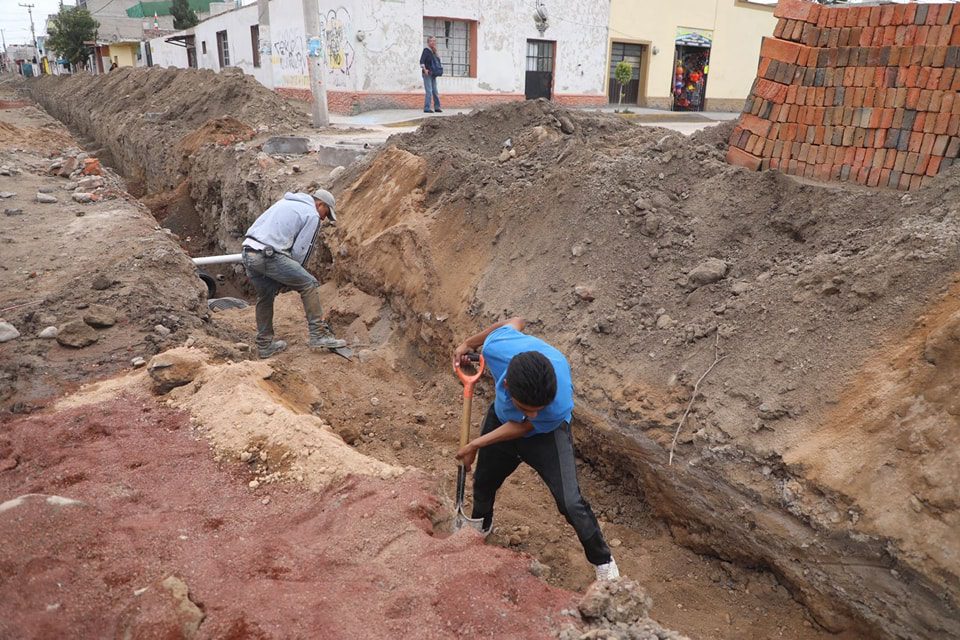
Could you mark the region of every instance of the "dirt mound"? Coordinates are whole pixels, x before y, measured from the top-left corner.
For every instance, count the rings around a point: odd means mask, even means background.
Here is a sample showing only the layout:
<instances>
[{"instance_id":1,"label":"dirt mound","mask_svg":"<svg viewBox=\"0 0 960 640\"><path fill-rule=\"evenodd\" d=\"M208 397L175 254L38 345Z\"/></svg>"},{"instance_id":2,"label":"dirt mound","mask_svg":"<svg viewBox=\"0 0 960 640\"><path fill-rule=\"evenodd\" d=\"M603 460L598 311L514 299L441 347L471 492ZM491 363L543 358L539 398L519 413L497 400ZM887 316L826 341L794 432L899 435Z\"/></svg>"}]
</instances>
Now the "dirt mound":
<instances>
[{"instance_id":1,"label":"dirt mound","mask_svg":"<svg viewBox=\"0 0 960 640\"><path fill-rule=\"evenodd\" d=\"M79 74L68 77L45 77L23 86L56 117L109 151L111 164L120 168L124 175L143 186L138 190L154 193L175 189L190 171L187 158L206 143L225 144L226 138L219 133L226 126L231 141L246 140L254 133L273 134L292 131L307 125L307 117L251 77L241 73L216 73L208 71L153 68L124 68L98 77Z\"/></svg>"},{"instance_id":2,"label":"dirt mound","mask_svg":"<svg viewBox=\"0 0 960 640\"><path fill-rule=\"evenodd\" d=\"M201 638L331 637L372 639L405 637L550 638L575 607L575 595L546 585L528 571L530 560L510 551L484 545L479 535L466 531L448 538L434 535L432 520L439 506L423 476L413 472L393 481L354 477L316 494L282 485L250 490L240 462L215 463L206 445L195 437L187 414L142 398L123 398L8 423L0 442L0 455L17 462L0 473L0 495L14 497L0 505L0 564L4 575L18 578L0 582L0 635L7 637L179 637L188 622Z\"/></svg>"},{"instance_id":3,"label":"dirt mound","mask_svg":"<svg viewBox=\"0 0 960 640\"><path fill-rule=\"evenodd\" d=\"M569 112L542 101L501 106L473 115L430 121L415 133L398 136L368 164L343 177L337 274L370 293L385 294L407 321L406 337L441 358L456 338L493 319L517 312L571 357L580 401L584 454L640 493L698 548L776 568L830 628L843 628L855 616L889 633L926 634L956 626L957 540L938 534L917 536L906 522L929 518L922 530L947 532L956 515L950 499L917 515L909 502L826 479L786 460L820 428L874 354L899 341L916 317L945 293L958 260L960 172L954 171L914 194L804 184L774 172L756 174L728 166L723 160L729 123L689 138L663 129L632 127L611 116ZM715 358L715 347L726 357L704 383L679 436L678 463L666 468L666 456L696 380ZM837 460L865 480L886 474L883 456ZM952 454L932 448L923 463L936 475ZM863 558L861 568L830 564L828 558L854 553ZM809 550L807 537L827 534L823 549ZM869 564L895 569L879 575ZM913 517L883 518L890 510ZM789 528L765 524L787 518ZM951 593L947 605L933 593Z\"/></svg>"}]
</instances>

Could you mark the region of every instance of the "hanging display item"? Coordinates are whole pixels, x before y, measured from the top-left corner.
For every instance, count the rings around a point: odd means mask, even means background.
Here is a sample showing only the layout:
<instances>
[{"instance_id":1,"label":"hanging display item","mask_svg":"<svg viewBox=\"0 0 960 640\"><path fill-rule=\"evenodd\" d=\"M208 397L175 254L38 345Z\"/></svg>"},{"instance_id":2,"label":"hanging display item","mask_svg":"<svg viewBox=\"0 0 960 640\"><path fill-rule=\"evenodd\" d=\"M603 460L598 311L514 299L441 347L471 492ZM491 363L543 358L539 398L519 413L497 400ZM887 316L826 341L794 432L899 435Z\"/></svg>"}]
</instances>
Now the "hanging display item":
<instances>
[{"instance_id":1,"label":"hanging display item","mask_svg":"<svg viewBox=\"0 0 960 640\"><path fill-rule=\"evenodd\" d=\"M673 111L702 111L705 103L706 82L709 71L709 59L712 42L712 32L687 28L678 28L675 42L676 43L673 84Z\"/></svg>"}]
</instances>

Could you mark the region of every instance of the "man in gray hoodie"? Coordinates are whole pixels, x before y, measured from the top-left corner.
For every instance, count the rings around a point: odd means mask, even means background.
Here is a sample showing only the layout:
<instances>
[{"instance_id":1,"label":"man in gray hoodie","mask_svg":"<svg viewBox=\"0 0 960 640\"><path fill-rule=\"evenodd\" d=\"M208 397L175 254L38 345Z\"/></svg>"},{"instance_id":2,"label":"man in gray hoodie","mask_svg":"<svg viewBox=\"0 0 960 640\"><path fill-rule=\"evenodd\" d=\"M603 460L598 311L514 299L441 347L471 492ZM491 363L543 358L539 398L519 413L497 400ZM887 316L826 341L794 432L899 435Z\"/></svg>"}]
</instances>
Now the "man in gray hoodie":
<instances>
[{"instance_id":1,"label":"man in gray hoodie","mask_svg":"<svg viewBox=\"0 0 960 640\"><path fill-rule=\"evenodd\" d=\"M245 270L257 292L256 314L258 354L260 358L267 358L284 350L288 344L282 340L274 340L273 319L274 299L282 287L300 292L309 330L309 346L314 348L335 349L346 345L346 341L336 338L328 324L323 321L317 279L303 268L316 242L322 220L336 221L334 196L328 191L321 189L311 194L290 192L260 215L246 232L242 250L242 257Z\"/></svg>"}]
</instances>

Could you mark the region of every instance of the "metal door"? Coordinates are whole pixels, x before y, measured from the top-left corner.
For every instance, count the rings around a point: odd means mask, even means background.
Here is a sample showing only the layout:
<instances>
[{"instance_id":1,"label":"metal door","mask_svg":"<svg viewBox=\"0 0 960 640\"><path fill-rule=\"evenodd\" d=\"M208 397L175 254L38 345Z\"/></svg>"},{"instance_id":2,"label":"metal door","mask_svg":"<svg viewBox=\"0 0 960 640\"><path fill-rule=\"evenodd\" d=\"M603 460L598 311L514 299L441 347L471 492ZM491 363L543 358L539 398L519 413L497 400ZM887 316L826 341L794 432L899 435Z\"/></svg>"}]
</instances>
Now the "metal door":
<instances>
[{"instance_id":1,"label":"metal door","mask_svg":"<svg viewBox=\"0 0 960 640\"><path fill-rule=\"evenodd\" d=\"M612 42L609 75L609 86L608 99L611 104L618 104L620 97L620 86L615 77L614 73L617 64L622 61L630 63L632 67L632 76L630 82L625 85L623 95L623 104L638 104L641 69L645 49L645 45Z\"/></svg>"},{"instance_id":2,"label":"metal door","mask_svg":"<svg viewBox=\"0 0 960 640\"><path fill-rule=\"evenodd\" d=\"M551 41L535 40L527 40L526 70L525 85L525 99L545 98L550 99L552 95L555 43Z\"/></svg>"}]
</instances>

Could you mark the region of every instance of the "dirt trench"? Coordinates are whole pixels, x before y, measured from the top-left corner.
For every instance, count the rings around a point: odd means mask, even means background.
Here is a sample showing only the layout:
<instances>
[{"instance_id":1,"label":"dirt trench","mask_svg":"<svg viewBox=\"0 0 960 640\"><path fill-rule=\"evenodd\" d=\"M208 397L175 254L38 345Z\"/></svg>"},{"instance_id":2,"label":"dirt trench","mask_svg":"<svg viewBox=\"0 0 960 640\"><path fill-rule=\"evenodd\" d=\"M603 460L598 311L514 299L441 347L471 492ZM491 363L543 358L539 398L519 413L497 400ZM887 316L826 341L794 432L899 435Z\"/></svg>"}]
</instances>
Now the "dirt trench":
<instances>
[{"instance_id":1,"label":"dirt trench","mask_svg":"<svg viewBox=\"0 0 960 640\"><path fill-rule=\"evenodd\" d=\"M520 313L569 353L579 373L579 448L604 483L665 519L677 541L722 560L773 571L779 583L809 607L818 623L835 632L867 629L868 636L936 637L957 632L957 567L950 555L949 525L956 517L948 431L929 423L938 415L954 416L946 400L955 382L938 380L939 394L918 443L898 448L892 459L838 460L843 473L809 472L835 442L828 429L858 379L883 362L883 345L902 340L914 318L948 292L956 257L957 210L946 195L956 189L954 174L914 197L800 184L773 174L747 175L722 164L723 131L685 141L667 131L629 129L616 119L569 113L535 102L425 125L417 134L400 137L370 162L352 168L334 184L348 217L313 267L337 282L386 300L395 327L396 367L429 376L430 363L442 360L454 339L503 314ZM150 162L157 175L175 175L155 190L188 189L205 237L221 250L235 250L241 230L285 188L304 180L256 151L257 137L190 147L168 132L165 148L180 146L173 173L168 149ZM942 470L908 478L907 495L868 495L851 480L881 468L911 466ZM695 382L720 347L727 363L702 387L679 440L678 461L666 466L666 453ZM115 158L132 158L132 178L142 169L135 139L158 132L146 123L104 143ZM59 112L61 119L96 137L96 119L74 112L40 84L33 95ZM952 361L950 324L934 327L946 356L923 356L928 365ZM913 350L893 368L924 367ZM906 515L898 523L879 517L891 508ZM929 538L907 535L918 518Z\"/></svg>"}]
</instances>

